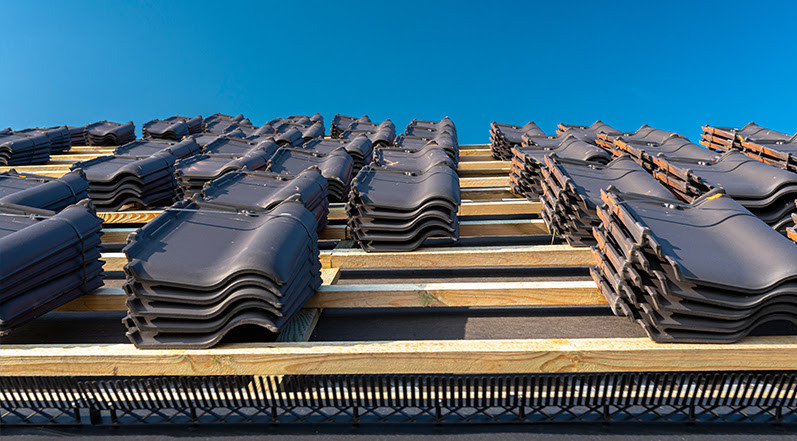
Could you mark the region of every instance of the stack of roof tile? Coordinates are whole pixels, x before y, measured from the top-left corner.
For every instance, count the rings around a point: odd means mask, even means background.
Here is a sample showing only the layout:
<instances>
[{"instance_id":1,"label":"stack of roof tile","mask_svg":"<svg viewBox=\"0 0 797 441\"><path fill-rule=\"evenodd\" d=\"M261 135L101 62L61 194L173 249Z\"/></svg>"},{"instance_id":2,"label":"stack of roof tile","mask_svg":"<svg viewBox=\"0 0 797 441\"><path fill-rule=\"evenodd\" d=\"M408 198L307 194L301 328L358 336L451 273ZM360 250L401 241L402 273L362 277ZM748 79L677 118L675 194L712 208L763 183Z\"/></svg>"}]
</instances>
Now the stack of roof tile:
<instances>
[{"instance_id":1,"label":"stack of roof tile","mask_svg":"<svg viewBox=\"0 0 797 441\"><path fill-rule=\"evenodd\" d=\"M5 172L0 172L0 205L7 205L11 204L53 211L57 212L66 207L88 197L89 184L82 171L75 171L67 173L59 178L54 178L29 174L20 174L13 170Z\"/></svg>"},{"instance_id":2,"label":"stack of roof tile","mask_svg":"<svg viewBox=\"0 0 797 441\"><path fill-rule=\"evenodd\" d=\"M43 163L49 161L51 150L51 145L49 137L46 134L37 132L16 132L7 128L0 130L0 165L21 165Z\"/></svg>"},{"instance_id":3,"label":"stack of roof tile","mask_svg":"<svg viewBox=\"0 0 797 441\"><path fill-rule=\"evenodd\" d=\"M288 146L299 146L304 143L313 139L325 136L325 127L323 122L323 118L319 114L311 116L294 115L287 118L277 118L268 122L259 128L255 135L261 136L272 135L278 144Z\"/></svg>"},{"instance_id":4,"label":"stack of roof tile","mask_svg":"<svg viewBox=\"0 0 797 441\"><path fill-rule=\"evenodd\" d=\"M234 171L208 183L203 188L201 194L202 200L233 209L259 212L264 211L270 211L283 201L288 199L297 194L308 210L316 216L318 232L327 225L329 209L329 203L327 194L328 188L327 180L322 175L316 166L302 171L295 176L291 176L261 171L250 171L246 170Z\"/></svg>"},{"instance_id":5,"label":"stack of roof tile","mask_svg":"<svg viewBox=\"0 0 797 441\"><path fill-rule=\"evenodd\" d=\"M100 146L116 146L125 144L131 142L136 139L135 132L135 127L132 121L122 124L106 121L100 121L95 123L87 125L85 131L85 137L87 145Z\"/></svg>"},{"instance_id":6,"label":"stack of roof tile","mask_svg":"<svg viewBox=\"0 0 797 441\"><path fill-rule=\"evenodd\" d=\"M224 206L201 201L185 201L178 203L131 235L124 250L129 260L125 267L128 314L124 320L128 337L138 348L207 348L215 345L232 329L245 325L256 325L265 329L267 338L278 332L315 292L321 284L316 217L299 201L288 199L267 212L233 211Z\"/></svg>"},{"instance_id":7,"label":"stack of roof tile","mask_svg":"<svg viewBox=\"0 0 797 441\"><path fill-rule=\"evenodd\" d=\"M356 118L339 114L336 114L333 118L332 123L330 127L330 135L333 137L338 138L343 132L347 131L352 124L356 122L365 123L370 123L372 122L369 117L365 115L359 118Z\"/></svg>"},{"instance_id":8,"label":"stack of roof tile","mask_svg":"<svg viewBox=\"0 0 797 441\"><path fill-rule=\"evenodd\" d=\"M250 170L261 170L265 168L271 155L268 151L256 148L244 154L200 154L178 161L175 167L178 184L183 193L187 196L200 192L204 184L232 171L245 169Z\"/></svg>"},{"instance_id":9,"label":"stack of roof tile","mask_svg":"<svg viewBox=\"0 0 797 441\"><path fill-rule=\"evenodd\" d=\"M797 134L791 135L762 127L751 122L739 129L732 128L704 126L701 143L708 148L721 152L731 149L737 149L751 157L775 167L797 172Z\"/></svg>"},{"instance_id":10,"label":"stack of roof tile","mask_svg":"<svg viewBox=\"0 0 797 441\"><path fill-rule=\"evenodd\" d=\"M87 145L86 132L87 125L82 126L68 126L70 137L70 142L71 146L83 146Z\"/></svg>"},{"instance_id":11,"label":"stack of roof tile","mask_svg":"<svg viewBox=\"0 0 797 441\"><path fill-rule=\"evenodd\" d=\"M653 175L684 200L691 201L705 194L714 188L721 187L730 196L770 226L778 230L782 230L791 225L791 214L797 212L794 202L797 197L797 174L770 166L750 158L737 151L731 150L712 160L700 160L660 154L652 159L657 168Z\"/></svg>"},{"instance_id":12,"label":"stack of roof tile","mask_svg":"<svg viewBox=\"0 0 797 441\"><path fill-rule=\"evenodd\" d=\"M688 204L679 204L644 196L603 192L604 205L598 212L602 220L602 226L594 230L598 245L592 249L599 263L592 270L592 274L616 315L624 316L641 325L655 342L732 342L738 340L763 323L778 320L797 321L797 265L797 246L764 223L731 198L717 189Z\"/></svg>"},{"instance_id":13,"label":"stack of roof tile","mask_svg":"<svg viewBox=\"0 0 797 441\"><path fill-rule=\"evenodd\" d=\"M156 119L148 122L143 125L143 136L146 137L175 140L179 140L192 134L196 134L201 132L204 125L202 116L200 115L192 118L180 116L173 116L163 120Z\"/></svg>"},{"instance_id":14,"label":"stack of roof tile","mask_svg":"<svg viewBox=\"0 0 797 441\"><path fill-rule=\"evenodd\" d=\"M305 143L301 148L321 153L328 154L337 149L342 149L346 151L353 160L353 175L355 175L366 165L372 161L374 152L373 145L368 137L363 134L351 140L333 139L314 139Z\"/></svg>"},{"instance_id":15,"label":"stack of roof tile","mask_svg":"<svg viewBox=\"0 0 797 441\"><path fill-rule=\"evenodd\" d=\"M70 129L66 126L54 126L56 127L44 128L34 128L22 130L16 133L25 134L44 134L49 140L51 153L59 153L70 149L72 144L71 139L71 134Z\"/></svg>"},{"instance_id":16,"label":"stack of roof tile","mask_svg":"<svg viewBox=\"0 0 797 441\"><path fill-rule=\"evenodd\" d=\"M424 171L409 171L369 165L362 169L353 182L347 205L348 225L352 238L366 251L409 251L419 248L429 237L443 237L455 240L459 237L458 207L460 203L460 190L457 172L446 164L439 164Z\"/></svg>"},{"instance_id":17,"label":"stack of roof tile","mask_svg":"<svg viewBox=\"0 0 797 441\"><path fill-rule=\"evenodd\" d=\"M336 115L332 126L337 128L332 131L332 136L341 139L348 140L352 140L361 135L367 136L374 146L387 146L392 145L396 137L395 125L391 120L387 119L379 124L373 123L365 116L359 119L355 119L351 117Z\"/></svg>"},{"instance_id":18,"label":"stack of roof tile","mask_svg":"<svg viewBox=\"0 0 797 441\"><path fill-rule=\"evenodd\" d=\"M162 152L157 154L143 158L132 156L102 156L86 161L74 164L71 170L82 170L90 183L88 195L97 208L107 211L116 211L123 207L130 206L139 208L169 205L181 197L174 173L176 158L168 152Z\"/></svg>"},{"instance_id":19,"label":"stack of roof tile","mask_svg":"<svg viewBox=\"0 0 797 441\"><path fill-rule=\"evenodd\" d=\"M58 213L21 206L0 206L0 294L0 336L23 324L103 285L103 272L100 254L102 220L95 215L93 207L87 199L69 206Z\"/></svg>"},{"instance_id":20,"label":"stack of roof tile","mask_svg":"<svg viewBox=\"0 0 797 441\"><path fill-rule=\"evenodd\" d=\"M203 119L203 131L214 133L223 133L234 130L242 126L252 126L251 121L247 118L246 118L241 114L234 116L218 113L217 113Z\"/></svg>"},{"instance_id":21,"label":"stack of roof tile","mask_svg":"<svg viewBox=\"0 0 797 441\"><path fill-rule=\"evenodd\" d=\"M523 144L523 135L542 137L547 136L533 121L531 121L522 126L511 125L492 122L490 130L490 144L492 156L497 159L510 159L512 156L511 148L519 146Z\"/></svg>"},{"instance_id":22,"label":"stack of roof tile","mask_svg":"<svg viewBox=\"0 0 797 441\"><path fill-rule=\"evenodd\" d=\"M652 159L661 153L668 156L688 158L696 160L709 161L714 159L718 154L691 142L685 137L679 134L644 125L631 135L617 136L603 133L598 135L599 144L613 152L615 156L625 153L630 155L647 170L652 171L657 168Z\"/></svg>"},{"instance_id":23,"label":"stack of roof tile","mask_svg":"<svg viewBox=\"0 0 797 441\"><path fill-rule=\"evenodd\" d=\"M334 202L344 202L348 196L353 175L353 159L344 149L337 149L327 154L303 149L281 147L268 162L267 170L276 173L294 176L311 167L316 167L328 181L328 198Z\"/></svg>"},{"instance_id":24,"label":"stack of roof tile","mask_svg":"<svg viewBox=\"0 0 797 441\"><path fill-rule=\"evenodd\" d=\"M680 201L630 157L626 155L621 156L604 165L582 160L559 158L556 152L544 157L545 165L541 170L543 195L539 198L542 204L541 216L551 232L563 236L571 246L590 246L595 244L592 230L601 223L596 211L601 204L601 191L610 188L623 192L632 192L655 197L675 203Z\"/></svg>"},{"instance_id":25,"label":"stack of roof tile","mask_svg":"<svg viewBox=\"0 0 797 441\"><path fill-rule=\"evenodd\" d=\"M443 149L449 156L455 164L459 164L459 150L458 143L454 135L446 131L436 133L430 138L401 135L397 136L392 146L384 146L384 148L395 148L409 152L419 152L431 146Z\"/></svg>"},{"instance_id":26,"label":"stack of roof tile","mask_svg":"<svg viewBox=\"0 0 797 441\"><path fill-rule=\"evenodd\" d=\"M172 140L149 138L134 141L118 147L112 152L116 156L121 156L134 157L142 159L160 153L168 153L178 159L189 157L200 152L201 148L194 139L190 138L185 139L178 142Z\"/></svg>"},{"instance_id":27,"label":"stack of roof tile","mask_svg":"<svg viewBox=\"0 0 797 441\"><path fill-rule=\"evenodd\" d=\"M624 134L599 120L588 126L559 124L555 136L547 135L537 130L532 130L522 135L523 145L511 148L512 156L512 162L510 170L510 186L515 193L522 195L535 202L542 193L540 169L545 166L544 157L549 154L554 152L561 158L592 162L600 164L606 164L612 159L612 155L598 145L598 135L603 134L618 136Z\"/></svg>"}]
</instances>

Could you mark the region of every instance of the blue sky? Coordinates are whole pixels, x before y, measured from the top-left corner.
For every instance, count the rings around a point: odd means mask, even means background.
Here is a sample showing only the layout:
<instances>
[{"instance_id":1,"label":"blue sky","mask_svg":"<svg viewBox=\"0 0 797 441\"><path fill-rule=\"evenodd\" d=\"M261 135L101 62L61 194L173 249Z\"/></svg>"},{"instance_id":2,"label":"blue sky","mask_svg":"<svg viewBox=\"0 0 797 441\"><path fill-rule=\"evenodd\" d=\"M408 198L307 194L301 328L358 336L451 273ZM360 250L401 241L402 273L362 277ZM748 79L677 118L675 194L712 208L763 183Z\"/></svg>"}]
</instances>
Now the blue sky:
<instances>
[{"instance_id":1,"label":"blue sky","mask_svg":"<svg viewBox=\"0 0 797 441\"><path fill-rule=\"evenodd\" d=\"M448 115L457 123L460 143L487 143L490 121L522 124L532 119L548 132L559 122L588 124L598 118L622 130L633 130L643 123L679 132L696 140L702 124L741 125L751 120L791 134L797 130L797 34L791 27L797 12L797 2L630 2L500 2L352 2L348 1L256 2L208 2L204 1L134 2L0 1L0 126L18 128L64 124L77 125L101 119L135 122L139 129L145 120L179 114L243 113L258 125L278 115L323 113L328 122L335 113L371 116L375 121L390 117L401 129L413 118L436 120Z\"/></svg>"}]
</instances>

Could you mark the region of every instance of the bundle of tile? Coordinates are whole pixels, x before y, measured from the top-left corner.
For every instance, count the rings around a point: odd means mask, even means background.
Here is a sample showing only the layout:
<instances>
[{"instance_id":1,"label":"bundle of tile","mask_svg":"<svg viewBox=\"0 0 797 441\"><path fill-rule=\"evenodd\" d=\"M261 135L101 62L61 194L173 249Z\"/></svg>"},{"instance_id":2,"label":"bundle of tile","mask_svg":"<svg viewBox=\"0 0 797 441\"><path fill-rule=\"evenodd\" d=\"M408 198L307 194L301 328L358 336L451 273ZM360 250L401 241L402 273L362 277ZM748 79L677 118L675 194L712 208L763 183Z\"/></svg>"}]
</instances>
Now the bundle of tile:
<instances>
[{"instance_id":1,"label":"bundle of tile","mask_svg":"<svg viewBox=\"0 0 797 441\"><path fill-rule=\"evenodd\" d=\"M234 134L234 136L243 137L248 136L255 132L258 128L252 125L250 120L241 114L234 116L217 113L203 119L203 132L218 134Z\"/></svg>"},{"instance_id":2,"label":"bundle of tile","mask_svg":"<svg viewBox=\"0 0 797 441\"><path fill-rule=\"evenodd\" d=\"M87 125L82 126L68 126L69 133L70 137L70 146L83 146L87 145L86 132Z\"/></svg>"},{"instance_id":3,"label":"bundle of tile","mask_svg":"<svg viewBox=\"0 0 797 441\"><path fill-rule=\"evenodd\" d=\"M71 170L82 170L90 183L88 195L97 208L106 211L116 211L125 208L138 208L168 206L181 197L174 173L176 157L167 152L162 152L151 156L141 158L133 156L103 156L74 164Z\"/></svg>"},{"instance_id":4,"label":"bundle of tile","mask_svg":"<svg viewBox=\"0 0 797 441\"><path fill-rule=\"evenodd\" d=\"M330 127L330 135L335 138L339 138L341 134L348 130L351 125L356 122L363 123L370 123L372 122L369 117L365 115L359 118L356 118L339 114L336 114L333 118L332 123Z\"/></svg>"},{"instance_id":5,"label":"bundle of tile","mask_svg":"<svg viewBox=\"0 0 797 441\"><path fill-rule=\"evenodd\" d=\"M730 150L712 160L701 160L660 154L652 159L657 168L653 173L655 177L686 201L691 201L707 193L712 189L720 187L731 197L763 221L777 230L782 230L791 225L791 215L797 211L793 202L797 197L797 174L759 162L735 150Z\"/></svg>"},{"instance_id":6,"label":"bundle of tile","mask_svg":"<svg viewBox=\"0 0 797 441\"><path fill-rule=\"evenodd\" d=\"M797 321L797 273L797 246L761 221L718 188L687 204L679 204L646 196L605 192L602 197L604 204L598 211L603 224L593 231L598 243L592 250L599 263L592 270L592 275L615 313L641 325L653 340L659 342L735 342L763 323L779 320Z\"/></svg>"},{"instance_id":7,"label":"bundle of tile","mask_svg":"<svg viewBox=\"0 0 797 441\"><path fill-rule=\"evenodd\" d=\"M404 135L407 137L414 137L419 138L432 139L437 135L445 132L450 134L453 138L454 142L458 144L458 140L456 128L454 123L449 117L445 117L439 122L434 121L420 120L414 119L409 123L405 129Z\"/></svg>"},{"instance_id":8,"label":"bundle of tile","mask_svg":"<svg viewBox=\"0 0 797 441\"><path fill-rule=\"evenodd\" d=\"M617 136L603 133L598 135L599 144L611 151L616 156L625 153L630 155L647 170L652 171L657 168L652 159L659 154L705 161L713 160L717 156L715 152L693 143L685 137L679 134L644 125L631 135Z\"/></svg>"},{"instance_id":9,"label":"bundle of tile","mask_svg":"<svg viewBox=\"0 0 797 441\"><path fill-rule=\"evenodd\" d=\"M180 159L192 156L200 152L201 148L197 142L192 138L187 138L178 142L173 140L149 138L134 141L118 147L113 151L113 155L118 156L134 157L142 159L151 156L164 152L170 154L176 158Z\"/></svg>"},{"instance_id":10,"label":"bundle of tile","mask_svg":"<svg viewBox=\"0 0 797 441\"><path fill-rule=\"evenodd\" d=\"M457 213L460 202L460 190L457 172L445 164L439 164L423 172L380 167L369 165L362 169L353 182L346 209L350 234L357 244L367 251L409 251L419 248L428 238L435 237L450 238L453 242L459 238L459 225Z\"/></svg>"},{"instance_id":11,"label":"bundle of tile","mask_svg":"<svg viewBox=\"0 0 797 441\"><path fill-rule=\"evenodd\" d=\"M135 132L135 127L132 121L122 124L106 121L101 121L87 125L85 129L85 137L87 145L98 146L116 146L126 144L136 139Z\"/></svg>"},{"instance_id":12,"label":"bundle of tile","mask_svg":"<svg viewBox=\"0 0 797 441\"><path fill-rule=\"evenodd\" d=\"M372 161L374 152L373 145L368 137L363 134L351 140L333 139L314 139L305 143L301 148L321 153L328 154L335 150L342 149L346 151L353 160L353 170L352 175L356 175L363 167Z\"/></svg>"},{"instance_id":13,"label":"bundle of tile","mask_svg":"<svg viewBox=\"0 0 797 441\"><path fill-rule=\"evenodd\" d=\"M202 201L183 201L176 204L130 236L124 250L130 262L125 266L128 315L122 320L127 329L127 336L138 348L206 348L216 345L231 330L242 325L255 325L265 329L263 338L273 338L316 291L321 283L316 218L300 201L291 199L283 202L267 212L237 211L225 206Z\"/></svg>"},{"instance_id":14,"label":"bundle of tile","mask_svg":"<svg viewBox=\"0 0 797 441\"><path fill-rule=\"evenodd\" d=\"M205 184L232 171L245 169L250 170L263 170L266 166L271 155L268 151L260 149L254 149L243 155L217 154L205 154L197 155L178 161L175 166L177 181L182 192L186 197L200 192Z\"/></svg>"},{"instance_id":15,"label":"bundle of tile","mask_svg":"<svg viewBox=\"0 0 797 441\"><path fill-rule=\"evenodd\" d=\"M721 152L731 149L736 149L751 157L775 167L797 172L797 134L791 135L762 127L751 122L739 129L732 128L704 126L701 143L708 148Z\"/></svg>"},{"instance_id":16,"label":"bundle of tile","mask_svg":"<svg viewBox=\"0 0 797 441\"><path fill-rule=\"evenodd\" d=\"M308 210L316 216L318 232L327 225L329 212L328 185L327 181L315 166L304 170L294 176L258 171L241 170L231 172L217 179L204 184L201 194L202 200L232 209L258 212L271 210L283 201L288 199L297 194Z\"/></svg>"},{"instance_id":17,"label":"bundle of tile","mask_svg":"<svg viewBox=\"0 0 797 441\"><path fill-rule=\"evenodd\" d=\"M431 146L436 148L440 148L445 151L455 164L459 164L459 149L456 137L447 131L435 133L432 138L427 138L403 135L396 137L392 146L383 146L383 148L395 148L409 152L419 152Z\"/></svg>"},{"instance_id":18,"label":"bundle of tile","mask_svg":"<svg viewBox=\"0 0 797 441\"><path fill-rule=\"evenodd\" d=\"M266 170L276 173L293 176L297 175L307 168L316 167L328 182L328 197L331 202L344 202L348 196L353 175L353 160L345 150L337 149L327 154L303 149L281 147L268 162Z\"/></svg>"},{"instance_id":19,"label":"bundle of tile","mask_svg":"<svg viewBox=\"0 0 797 441\"><path fill-rule=\"evenodd\" d=\"M0 337L13 329L103 285L103 263L100 259L101 233L102 220L95 215L94 209L87 199L57 212L13 205L0 205L0 308Z\"/></svg>"},{"instance_id":20,"label":"bundle of tile","mask_svg":"<svg viewBox=\"0 0 797 441\"><path fill-rule=\"evenodd\" d=\"M50 140L47 135L40 133L25 133L13 131L9 128L0 130L0 165L8 165L12 166L17 165L38 164L46 162L50 160L51 147Z\"/></svg>"},{"instance_id":21,"label":"bundle of tile","mask_svg":"<svg viewBox=\"0 0 797 441\"><path fill-rule=\"evenodd\" d=\"M16 205L30 207L57 212L88 197L89 183L82 171L72 171L56 179L51 177L17 173L14 169L4 172L0 172L0 205Z\"/></svg>"},{"instance_id":22,"label":"bundle of tile","mask_svg":"<svg viewBox=\"0 0 797 441\"><path fill-rule=\"evenodd\" d=\"M537 139L535 144L515 147L511 149L513 156L509 175L511 188L514 193L524 196L530 200L536 201L543 192L541 170L545 165L545 157L550 154L555 153L559 158L577 160L597 164L605 164L612 160L612 155L596 145L586 142L570 132L553 138Z\"/></svg>"},{"instance_id":23,"label":"bundle of tile","mask_svg":"<svg viewBox=\"0 0 797 441\"><path fill-rule=\"evenodd\" d=\"M56 127L44 128L33 128L22 130L16 133L35 135L44 134L49 140L51 153L59 153L70 149L71 145L71 132L67 126L54 126Z\"/></svg>"},{"instance_id":24,"label":"bundle of tile","mask_svg":"<svg viewBox=\"0 0 797 441\"><path fill-rule=\"evenodd\" d=\"M522 126L511 125L492 122L490 130L490 145L492 156L497 159L501 159L506 160L512 157L511 148L519 146L523 144L523 135L542 137L548 136L532 121L530 121Z\"/></svg>"},{"instance_id":25,"label":"bundle of tile","mask_svg":"<svg viewBox=\"0 0 797 441\"><path fill-rule=\"evenodd\" d=\"M395 125L391 120L387 119L380 124L376 124L369 121L361 121L368 118L366 116L357 120L350 117L343 117L337 114L332 125L339 123L338 129L346 127L342 132L335 131L332 136L341 139L348 140L352 140L361 135L367 136L374 146L387 146L393 144L396 137ZM347 126L344 122L348 122Z\"/></svg>"},{"instance_id":26,"label":"bundle of tile","mask_svg":"<svg viewBox=\"0 0 797 441\"><path fill-rule=\"evenodd\" d=\"M196 134L202 131L204 124L203 119L201 115L191 118L176 115L163 120L155 119L144 124L142 129L144 137L166 139L175 140L179 140L192 134Z\"/></svg>"},{"instance_id":27,"label":"bundle of tile","mask_svg":"<svg viewBox=\"0 0 797 441\"><path fill-rule=\"evenodd\" d=\"M542 205L541 216L550 231L554 234L563 236L571 246L590 246L596 243L591 231L601 223L595 210L602 204L601 191L610 188L623 192L632 192L678 203L679 200L630 157L623 155L606 164L598 164L594 162L574 159L560 158L556 152L544 157L545 165L541 170L543 195L539 198Z\"/></svg>"},{"instance_id":28,"label":"bundle of tile","mask_svg":"<svg viewBox=\"0 0 797 441\"><path fill-rule=\"evenodd\" d=\"M294 115L287 118L277 118L272 120L260 127L256 133L260 136L269 135L274 136L275 141L281 145L292 146L299 146L306 142L316 138L322 138L325 134L325 127L323 121L323 117L319 114L311 116Z\"/></svg>"}]
</instances>

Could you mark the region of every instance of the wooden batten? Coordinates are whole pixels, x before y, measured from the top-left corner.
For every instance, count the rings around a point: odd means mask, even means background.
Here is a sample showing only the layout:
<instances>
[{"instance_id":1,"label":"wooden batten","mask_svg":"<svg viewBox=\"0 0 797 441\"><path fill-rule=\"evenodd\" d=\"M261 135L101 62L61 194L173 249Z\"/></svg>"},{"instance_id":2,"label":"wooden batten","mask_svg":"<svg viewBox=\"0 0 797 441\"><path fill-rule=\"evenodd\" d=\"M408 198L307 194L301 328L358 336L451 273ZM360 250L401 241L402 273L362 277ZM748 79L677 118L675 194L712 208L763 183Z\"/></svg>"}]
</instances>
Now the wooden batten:
<instances>
[{"instance_id":1,"label":"wooden batten","mask_svg":"<svg viewBox=\"0 0 797 441\"><path fill-rule=\"evenodd\" d=\"M264 375L373 374L505 374L514 373L748 371L793 370L797 363L797 336L749 337L736 344L658 344L647 338L505 340L390 341L264 343L232 344L201 350L140 350L129 344L25 345L4 345L0 353L0 376L111 376Z\"/></svg>"},{"instance_id":2,"label":"wooden batten","mask_svg":"<svg viewBox=\"0 0 797 441\"><path fill-rule=\"evenodd\" d=\"M305 304L305 308L395 308L418 307L482 307L604 305L606 301L593 281L488 282L442 283L362 284L336 284L336 278L330 281L330 271L339 274L338 269L324 269L321 276L327 279L316 294ZM119 288L101 288L91 294L83 296L61 307L58 311L125 311L126 294Z\"/></svg>"}]
</instances>

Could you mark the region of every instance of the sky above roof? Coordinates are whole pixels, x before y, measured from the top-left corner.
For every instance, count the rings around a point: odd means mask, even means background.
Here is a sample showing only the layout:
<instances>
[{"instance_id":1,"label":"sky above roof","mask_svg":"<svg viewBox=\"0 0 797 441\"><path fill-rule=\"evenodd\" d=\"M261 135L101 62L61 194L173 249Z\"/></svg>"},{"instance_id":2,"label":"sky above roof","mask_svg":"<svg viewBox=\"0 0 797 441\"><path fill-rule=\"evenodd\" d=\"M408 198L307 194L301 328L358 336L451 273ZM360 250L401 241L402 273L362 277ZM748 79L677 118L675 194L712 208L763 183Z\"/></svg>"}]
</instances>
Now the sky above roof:
<instances>
[{"instance_id":1,"label":"sky above roof","mask_svg":"<svg viewBox=\"0 0 797 441\"><path fill-rule=\"evenodd\" d=\"M678 1L658 2L617 1L613 2L460 2L446 1L356 2L352 1L250 2L172 1L168 2L49 2L0 0L3 15L0 38L0 126L20 129L32 126L80 125L102 119L136 122L138 135L143 122L176 114L242 113L258 125L280 115L322 113L329 123L334 113L393 120L400 130L413 118L436 120L448 115L456 122L460 143L487 143L490 121L521 124L533 119L547 132L553 132L557 123L588 124L599 119L621 130L634 130L643 123L682 133L697 142L702 124L737 126L753 120L767 127L790 133L797 132L797 35L790 26L797 13L797 2Z\"/></svg>"}]
</instances>

